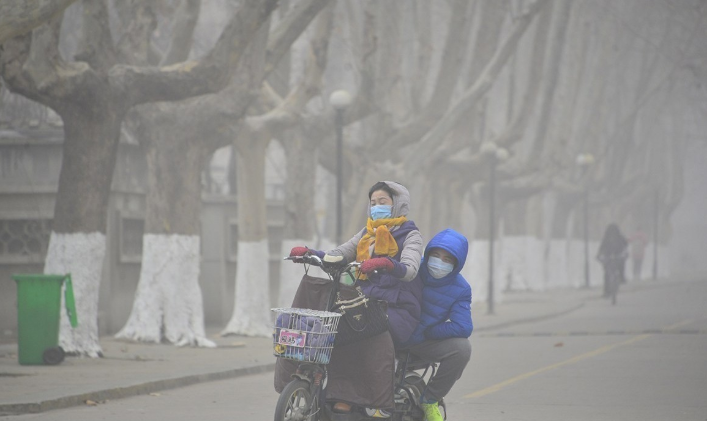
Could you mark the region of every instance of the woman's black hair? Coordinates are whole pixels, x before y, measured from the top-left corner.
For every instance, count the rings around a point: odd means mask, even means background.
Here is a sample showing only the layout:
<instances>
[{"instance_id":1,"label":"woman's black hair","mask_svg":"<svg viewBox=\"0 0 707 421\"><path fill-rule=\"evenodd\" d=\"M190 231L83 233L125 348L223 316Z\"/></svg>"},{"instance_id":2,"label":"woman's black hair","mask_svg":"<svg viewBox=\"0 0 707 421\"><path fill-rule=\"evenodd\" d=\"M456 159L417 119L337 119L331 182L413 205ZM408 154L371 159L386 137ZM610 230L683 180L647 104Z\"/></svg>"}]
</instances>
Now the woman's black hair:
<instances>
[{"instance_id":1,"label":"woman's black hair","mask_svg":"<svg viewBox=\"0 0 707 421\"><path fill-rule=\"evenodd\" d=\"M394 198L395 194L394 190L390 187L384 182L382 181L378 181L380 182L375 183L370 189L368 193L369 197L369 201L374 191L382 190L388 193L391 198Z\"/></svg>"}]
</instances>

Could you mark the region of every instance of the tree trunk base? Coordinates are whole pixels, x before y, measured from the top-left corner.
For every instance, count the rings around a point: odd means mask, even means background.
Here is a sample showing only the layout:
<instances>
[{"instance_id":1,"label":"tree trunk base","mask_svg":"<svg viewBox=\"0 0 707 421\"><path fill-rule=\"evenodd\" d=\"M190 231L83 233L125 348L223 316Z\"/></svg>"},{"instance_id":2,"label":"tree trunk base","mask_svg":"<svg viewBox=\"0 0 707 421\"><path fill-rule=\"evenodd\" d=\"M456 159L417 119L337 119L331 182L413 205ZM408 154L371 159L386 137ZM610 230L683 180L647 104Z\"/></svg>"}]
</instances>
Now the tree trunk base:
<instances>
[{"instance_id":1,"label":"tree trunk base","mask_svg":"<svg viewBox=\"0 0 707 421\"><path fill-rule=\"evenodd\" d=\"M70 233L62 234L52 231L45 263L44 274L71 274L78 324L76 328L71 327L69 320L64 311L65 305L63 293L61 309L59 345L70 355L76 355L96 358L102 356L102 350L99 343L98 326L97 322L100 281L102 272L106 248L106 238L104 234L98 232L90 233Z\"/></svg>"},{"instance_id":2,"label":"tree trunk base","mask_svg":"<svg viewBox=\"0 0 707 421\"><path fill-rule=\"evenodd\" d=\"M178 346L216 347L215 343L206 338L204 327L202 294L198 284L200 268L200 238L196 236L154 234L146 234L143 238L143 260L137 292L129 320L115 337L136 341L160 343L163 339Z\"/></svg>"},{"instance_id":3,"label":"tree trunk base","mask_svg":"<svg viewBox=\"0 0 707 421\"><path fill-rule=\"evenodd\" d=\"M226 328L222 331L221 335L226 336L230 334L261 337L269 337L272 333L272 318L270 310L269 275L269 256L268 241L265 239L257 242L239 242L238 247L234 313Z\"/></svg>"}]
</instances>

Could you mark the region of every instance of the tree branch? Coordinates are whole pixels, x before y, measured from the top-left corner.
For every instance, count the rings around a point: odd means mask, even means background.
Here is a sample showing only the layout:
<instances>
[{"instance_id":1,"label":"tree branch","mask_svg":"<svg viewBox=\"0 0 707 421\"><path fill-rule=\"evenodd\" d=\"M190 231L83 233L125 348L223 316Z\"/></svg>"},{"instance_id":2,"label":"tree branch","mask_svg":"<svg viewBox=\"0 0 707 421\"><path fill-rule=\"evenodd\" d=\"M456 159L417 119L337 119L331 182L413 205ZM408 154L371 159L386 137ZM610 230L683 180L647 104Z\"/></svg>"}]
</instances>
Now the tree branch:
<instances>
[{"instance_id":1,"label":"tree branch","mask_svg":"<svg viewBox=\"0 0 707 421\"><path fill-rule=\"evenodd\" d=\"M0 56L0 73L7 83L8 89L55 109L72 91L83 79L93 73L86 63L67 63L62 60L58 50L59 29L61 24L62 16L58 14L49 22L36 28L31 34L11 39L3 44L3 52Z\"/></svg>"},{"instance_id":2,"label":"tree branch","mask_svg":"<svg viewBox=\"0 0 707 421\"><path fill-rule=\"evenodd\" d=\"M61 15L49 21L47 24L40 26L33 31L32 42L29 54L23 68L34 82L37 90L41 91L55 83L58 78L56 66L62 62L58 48L59 34L61 23Z\"/></svg>"},{"instance_id":3,"label":"tree branch","mask_svg":"<svg viewBox=\"0 0 707 421\"><path fill-rule=\"evenodd\" d=\"M316 20L314 31L310 44L309 55L306 66L304 76L301 81L276 108L263 115L246 118L245 123L251 127L251 131L267 130L271 132L281 132L287 129L300 120L301 114L309 100L319 93L323 74L327 63L327 53L333 25L333 7L328 7Z\"/></svg>"},{"instance_id":4,"label":"tree branch","mask_svg":"<svg viewBox=\"0 0 707 421\"><path fill-rule=\"evenodd\" d=\"M532 105L536 101L540 86L540 83L530 83L521 97L521 105L515 109L515 116L499 136L489 139L500 147L508 149L522 139L524 131L532 115ZM535 38L532 43L533 47L532 58L528 79L530 81L536 81L541 79L543 67L545 51L547 43L549 30L549 22L552 15L548 8L540 13L536 27ZM474 169L479 158L478 154L471 156L469 165L459 165L462 156L468 156L463 154L455 154L452 149L455 146L448 144L451 142L446 142L433 150L428 160L429 165L439 165L448 160L454 160L452 166L456 168L465 179L473 179L477 173ZM528 71L525 67L521 71ZM488 29L482 27L481 30Z\"/></svg>"},{"instance_id":5,"label":"tree branch","mask_svg":"<svg viewBox=\"0 0 707 421\"><path fill-rule=\"evenodd\" d=\"M80 43L79 52L75 55L74 59L78 61L83 61L87 63L99 73L104 73L114 65L117 61L116 52L110 30L108 12L105 1L98 1L84 0L82 3L83 10L82 19L82 37Z\"/></svg>"},{"instance_id":6,"label":"tree branch","mask_svg":"<svg viewBox=\"0 0 707 421\"><path fill-rule=\"evenodd\" d=\"M274 70L276 65L311 21L313 16L316 16L331 0L305 0L297 3L291 12L279 23L270 36L266 53L265 78Z\"/></svg>"},{"instance_id":7,"label":"tree branch","mask_svg":"<svg viewBox=\"0 0 707 421\"><path fill-rule=\"evenodd\" d=\"M177 12L177 19L172 30L172 37L168 51L160 63L161 66L166 66L182 62L187 60L193 44L193 35L200 12L201 0L185 0L180 6Z\"/></svg>"},{"instance_id":8,"label":"tree branch","mask_svg":"<svg viewBox=\"0 0 707 421\"><path fill-rule=\"evenodd\" d=\"M232 18L214 47L205 58L199 61L188 61L161 68L142 67L118 65L111 69L109 76L112 84L122 90L131 105L157 101L175 101L194 96L217 92L227 85L235 70L237 63L256 32L269 17L276 6L278 0L246 0Z\"/></svg>"},{"instance_id":9,"label":"tree branch","mask_svg":"<svg viewBox=\"0 0 707 421\"><path fill-rule=\"evenodd\" d=\"M449 83L457 80L462 67L460 63L469 30L470 21L467 17L467 9L470 2L458 0L453 3L451 13L451 23L448 31L439 71L435 84L432 97L425 107L412 118L408 124L398 130L386 143L385 150L380 155L389 156L392 151L398 150L402 147L409 144L411 139L419 139L442 117L452 98L452 93L455 87L455 83Z\"/></svg>"},{"instance_id":10,"label":"tree branch","mask_svg":"<svg viewBox=\"0 0 707 421\"><path fill-rule=\"evenodd\" d=\"M209 124L217 126L230 126L235 121L244 117L252 98L258 93L253 87L262 87L267 72L260 69L255 73L244 68L242 72L249 77L232 81L231 85L216 96L205 99L200 106L205 116L209 116ZM300 116L291 114L292 110L303 107L310 98L318 92L315 81L318 72L323 72L326 61L328 38L324 44L320 41L313 41L313 54L316 61L307 71L308 79L300 87L300 91L295 90L286 100L279 99L271 115L251 117L249 129L258 132L262 130L281 130L272 126L282 124L289 126L294 121L299 120ZM305 6L291 10L274 32L287 35L290 39L285 39L281 34L275 42L268 40L265 56L265 60L281 60L287 50L273 45L290 47L301 34L301 32L292 32L293 27L303 32L311 22L328 3L320 0L311 0L308 4L316 5L316 7ZM314 38L320 39L331 32L332 18L329 12L318 20ZM260 95L265 94L269 103L274 97L267 86L261 89ZM272 62L271 72L277 62ZM296 18L289 18L292 14ZM266 123L267 119L272 123ZM263 66L268 67L267 63Z\"/></svg>"},{"instance_id":11,"label":"tree branch","mask_svg":"<svg viewBox=\"0 0 707 421\"><path fill-rule=\"evenodd\" d=\"M149 60L151 44L151 37L157 25L157 18L151 6L151 2L142 0L134 0L130 2L129 9L130 20L125 30L119 40L116 47L120 63L145 66L149 64Z\"/></svg>"},{"instance_id":12,"label":"tree branch","mask_svg":"<svg viewBox=\"0 0 707 421\"><path fill-rule=\"evenodd\" d=\"M25 34L31 31L35 28L60 14L70 5L77 0L25 0L23 1L4 1L0 2L0 45L11 38Z\"/></svg>"},{"instance_id":13,"label":"tree branch","mask_svg":"<svg viewBox=\"0 0 707 421\"><path fill-rule=\"evenodd\" d=\"M548 0L537 0L522 18L518 19L513 31L496 53L477 80L463 95L456 103L434 126L415 147L410 149L405 160L409 168L417 168L421 163L444 138L469 112L488 91L492 87L495 80L503 67L516 49L519 41L532 21L533 17Z\"/></svg>"}]
</instances>

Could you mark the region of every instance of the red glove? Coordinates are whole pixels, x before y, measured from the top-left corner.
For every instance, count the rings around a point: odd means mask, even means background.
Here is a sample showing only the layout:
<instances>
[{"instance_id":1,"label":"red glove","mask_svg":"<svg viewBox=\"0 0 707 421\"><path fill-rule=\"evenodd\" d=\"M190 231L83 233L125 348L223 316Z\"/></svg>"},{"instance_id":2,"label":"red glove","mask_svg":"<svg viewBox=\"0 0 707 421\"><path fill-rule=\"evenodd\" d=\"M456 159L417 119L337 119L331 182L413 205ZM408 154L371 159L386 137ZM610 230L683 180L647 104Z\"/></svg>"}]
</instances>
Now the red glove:
<instances>
[{"instance_id":1,"label":"red glove","mask_svg":"<svg viewBox=\"0 0 707 421\"><path fill-rule=\"evenodd\" d=\"M379 271L391 271L394 267L394 263L388 258L381 257L377 258L373 258L368 260L363 261L360 267L361 272L367 274L372 272L376 270Z\"/></svg>"},{"instance_id":2,"label":"red glove","mask_svg":"<svg viewBox=\"0 0 707 421\"><path fill-rule=\"evenodd\" d=\"M302 246L296 246L291 249L289 256L292 257L300 257L305 255L310 250L306 247Z\"/></svg>"}]
</instances>

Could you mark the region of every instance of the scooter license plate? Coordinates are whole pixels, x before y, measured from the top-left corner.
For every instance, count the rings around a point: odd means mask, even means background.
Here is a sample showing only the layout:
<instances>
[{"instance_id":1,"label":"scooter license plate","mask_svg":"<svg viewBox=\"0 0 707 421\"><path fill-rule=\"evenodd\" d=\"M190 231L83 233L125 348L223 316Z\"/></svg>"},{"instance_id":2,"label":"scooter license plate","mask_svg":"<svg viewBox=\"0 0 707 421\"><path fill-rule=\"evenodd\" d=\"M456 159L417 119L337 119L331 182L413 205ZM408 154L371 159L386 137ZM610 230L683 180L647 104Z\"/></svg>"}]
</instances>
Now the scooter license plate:
<instances>
[{"instance_id":1,"label":"scooter license plate","mask_svg":"<svg viewBox=\"0 0 707 421\"><path fill-rule=\"evenodd\" d=\"M306 332L295 330L281 329L279 334L278 343L284 345L298 347L304 347L306 342Z\"/></svg>"}]
</instances>

